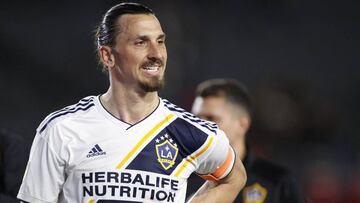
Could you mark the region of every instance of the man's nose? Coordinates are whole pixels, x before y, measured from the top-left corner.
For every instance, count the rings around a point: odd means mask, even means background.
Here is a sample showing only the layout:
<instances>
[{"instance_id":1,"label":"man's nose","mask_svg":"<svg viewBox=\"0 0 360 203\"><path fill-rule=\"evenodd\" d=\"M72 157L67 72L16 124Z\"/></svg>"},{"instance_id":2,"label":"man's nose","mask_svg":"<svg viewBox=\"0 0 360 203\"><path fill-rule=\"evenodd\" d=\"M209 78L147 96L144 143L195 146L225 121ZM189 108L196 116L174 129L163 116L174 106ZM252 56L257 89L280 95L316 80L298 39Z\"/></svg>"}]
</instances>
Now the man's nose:
<instances>
[{"instance_id":1,"label":"man's nose","mask_svg":"<svg viewBox=\"0 0 360 203\"><path fill-rule=\"evenodd\" d=\"M151 43L151 45L149 47L148 57L151 58L162 59L163 57L162 49L164 49L161 46L156 43Z\"/></svg>"}]
</instances>

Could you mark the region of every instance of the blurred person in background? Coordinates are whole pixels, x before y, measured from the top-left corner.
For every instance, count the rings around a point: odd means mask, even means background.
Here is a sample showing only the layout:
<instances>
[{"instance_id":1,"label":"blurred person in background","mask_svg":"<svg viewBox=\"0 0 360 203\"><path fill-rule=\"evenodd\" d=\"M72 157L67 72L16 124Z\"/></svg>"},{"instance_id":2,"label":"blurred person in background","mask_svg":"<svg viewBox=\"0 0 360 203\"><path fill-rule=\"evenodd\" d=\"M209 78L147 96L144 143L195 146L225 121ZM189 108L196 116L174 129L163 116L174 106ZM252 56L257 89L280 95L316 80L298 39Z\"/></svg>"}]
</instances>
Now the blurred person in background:
<instances>
[{"instance_id":1,"label":"blurred person in background","mask_svg":"<svg viewBox=\"0 0 360 203\"><path fill-rule=\"evenodd\" d=\"M239 193L235 201L237 203L283 203L287 202L296 203L305 201L300 189L289 169L267 160L261 158L254 155L246 140L247 133L250 127L253 116L252 103L251 98L247 90L242 84L235 80L231 79L210 79L199 84L196 91L196 97L191 111L197 116L203 119L215 122L225 132L236 152L237 156L243 161L248 177L246 185L243 190ZM199 185L200 180L192 177L189 182L189 186L194 188L194 184Z\"/></svg>"},{"instance_id":2,"label":"blurred person in background","mask_svg":"<svg viewBox=\"0 0 360 203\"><path fill-rule=\"evenodd\" d=\"M22 137L4 130L0 130L0 203L11 203L18 202L16 198L17 193L20 187L22 177L25 170L26 163L27 159L28 149Z\"/></svg>"}]
</instances>

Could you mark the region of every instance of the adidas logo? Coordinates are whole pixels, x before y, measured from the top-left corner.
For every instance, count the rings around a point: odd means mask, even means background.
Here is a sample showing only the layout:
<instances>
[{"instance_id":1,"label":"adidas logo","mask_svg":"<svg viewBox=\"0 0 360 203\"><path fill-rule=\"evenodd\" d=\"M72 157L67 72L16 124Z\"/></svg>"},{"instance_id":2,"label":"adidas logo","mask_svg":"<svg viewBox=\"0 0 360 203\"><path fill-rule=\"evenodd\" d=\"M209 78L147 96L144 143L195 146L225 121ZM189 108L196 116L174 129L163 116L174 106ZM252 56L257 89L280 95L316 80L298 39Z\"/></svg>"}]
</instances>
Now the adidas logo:
<instances>
[{"instance_id":1,"label":"adidas logo","mask_svg":"<svg viewBox=\"0 0 360 203\"><path fill-rule=\"evenodd\" d=\"M96 156L105 155L106 155L106 152L103 151L97 143L91 150L86 157L88 158Z\"/></svg>"}]
</instances>

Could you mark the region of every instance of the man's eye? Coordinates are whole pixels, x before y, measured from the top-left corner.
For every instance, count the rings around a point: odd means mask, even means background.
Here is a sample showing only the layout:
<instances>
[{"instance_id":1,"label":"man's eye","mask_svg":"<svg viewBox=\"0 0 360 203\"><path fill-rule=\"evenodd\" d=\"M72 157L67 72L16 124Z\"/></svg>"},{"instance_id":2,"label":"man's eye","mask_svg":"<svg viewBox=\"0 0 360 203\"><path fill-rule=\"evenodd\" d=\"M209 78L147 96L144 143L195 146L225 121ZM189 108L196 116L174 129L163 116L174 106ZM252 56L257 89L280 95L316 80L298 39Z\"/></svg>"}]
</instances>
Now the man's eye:
<instances>
[{"instance_id":1,"label":"man's eye","mask_svg":"<svg viewBox=\"0 0 360 203\"><path fill-rule=\"evenodd\" d=\"M164 44L165 42L165 40L161 39L163 40L158 40L159 45L160 44Z\"/></svg>"},{"instance_id":2,"label":"man's eye","mask_svg":"<svg viewBox=\"0 0 360 203\"><path fill-rule=\"evenodd\" d=\"M135 45L144 45L145 43L145 41L135 41Z\"/></svg>"}]
</instances>

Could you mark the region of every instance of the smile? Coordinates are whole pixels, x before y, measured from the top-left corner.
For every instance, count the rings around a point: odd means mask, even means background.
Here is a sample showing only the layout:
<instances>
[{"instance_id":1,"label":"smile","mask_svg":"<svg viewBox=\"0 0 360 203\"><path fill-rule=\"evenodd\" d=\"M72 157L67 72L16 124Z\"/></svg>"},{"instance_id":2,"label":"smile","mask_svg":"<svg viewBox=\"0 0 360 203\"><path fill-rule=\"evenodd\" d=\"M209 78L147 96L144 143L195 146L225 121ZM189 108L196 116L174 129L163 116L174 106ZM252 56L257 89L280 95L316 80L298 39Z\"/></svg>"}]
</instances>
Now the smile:
<instances>
[{"instance_id":1,"label":"smile","mask_svg":"<svg viewBox=\"0 0 360 203\"><path fill-rule=\"evenodd\" d=\"M161 68L158 66L146 66L148 67L143 67L144 70L151 72L155 72L159 70Z\"/></svg>"},{"instance_id":2,"label":"smile","mask_svg":"<svg viewBox=\"0 0 360 203\"><path fill-rule=\"evenodd\" d=\"M160 70L161 70L160 66L153 65L151 66L146 66L142 67L142 69L146 76L147 75L148 77L152 77L156 76L156 77L160 75Z\"/></svg>"}]
</instances>

